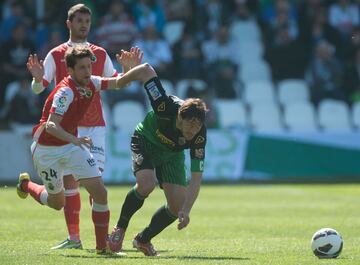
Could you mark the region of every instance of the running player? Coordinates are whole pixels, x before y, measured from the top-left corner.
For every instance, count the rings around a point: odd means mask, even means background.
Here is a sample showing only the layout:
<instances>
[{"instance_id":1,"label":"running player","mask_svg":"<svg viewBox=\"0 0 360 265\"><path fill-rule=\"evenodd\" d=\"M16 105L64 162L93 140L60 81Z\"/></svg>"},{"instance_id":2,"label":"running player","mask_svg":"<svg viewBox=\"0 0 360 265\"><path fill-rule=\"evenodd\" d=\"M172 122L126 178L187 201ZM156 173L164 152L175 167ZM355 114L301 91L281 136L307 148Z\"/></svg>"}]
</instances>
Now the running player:
<instances>
[{"instance_id":1,"label":"running player","mask_svg":"<svg viewBox=\"0 0 360 265\"><path fill-rule=\"evenodd\" d=\"M45 185L39 185L31 181L29 174L25 173L20 174L17 189L18 197L25 199L29 194L38 202L60 211L66 203L63 185L63 176L64 170L70 170L74 175L75 179L82 184L93 198L92 209L92 219L95 227L96 245L97 254L113 254L107 244L108 227L110 215L107 202L107 193L100 175L100 171L93 157L88 148L92 147L92 139L86 136L78 136L77 128L87 110L93 103L93 99L101 89L112 89L124 87L128 82L124 83L121 77L105 78L91 75L92 71L92 59L94 55L89 48L77 46L73 48L69 48L65 54L67 69L70 75L64 78L55 88L48 97L45 103L40 123L33 128L33 142L31 148L35 169ZM38 64L28 64L29 71L43 72L45 70ZM129 52L122 56L130 56Z\"/></svg>"},{"instance_id":2,"label":"running player","mask_svg":"<svg viewBox=\"0 0 360 265\"><path fill-rule=\"evenodd\" d=\"M109 247L116 252L121 250L126 229L133 214L142 207L144 201L154 189L157 180L165 194L167 204L159 208L154 214L149 225L133 239L133 246L148 256L157 256L158 252L154 248L150 241L154 237L178 218L179 220L178 229L180 230L186 227L190 221L190 211L199 193L204 163L206 139L205 115L207 111L206 105L202 100L193 98L184 100L166 94L153 68L147 64L142 64L127 72L123 77L142 80L153 110L149 112L143 121L138 124L132 137L131 144L133 171L136 178L136 184L128 193L124 201L118 221L109 238ZM187 183L185 167L184 149L190 149L191 163L191 181Z\"/></svg>"},{"instance_id":3,"label":"running player","mask_svg":"<svg viewBox=\"0 0 360 265\"><path fill-rule=\"evenodd\" d=\"M56 85L68 74L64 59L65 52L68 48L81 44L90 48L94 55L92 58L92 74L98 76L113 77L118 75L108 55L104 49L93 44L87 42L87 39L91 23L91 10L83 4L78 4L73 6L69 9L66 23L69 30L70 37L69 41L58 46L51 50L47 55L44 61L44 66L45 70L43 75L35 70L32 71L33 79L32 88L35 93L41 93L49 84L53 79ZM86 136L92 139L93 144L90 150L94 157L101 172L104 170L105 160L105 125L100 94L96 93L93 98L92 103L79 124L78 132L79 136ZM81 205L80 201L79 184L74 178L69 171L65 171L64 181L65 193L65 199L64 214L69 235L68 238L51 249L78 248L82 248L79 225L80 221L80 211ZM125 64L121 60L121 55L117 55L117 59L122 66L124 72L141 62L142 56L142 52L137 48L132 48L131 51L137 60L131 60L129 65ZM39 60L36 55L30 55L28 62L32 64L36 63L39 64Z\"/></svg>"}]
</instances>

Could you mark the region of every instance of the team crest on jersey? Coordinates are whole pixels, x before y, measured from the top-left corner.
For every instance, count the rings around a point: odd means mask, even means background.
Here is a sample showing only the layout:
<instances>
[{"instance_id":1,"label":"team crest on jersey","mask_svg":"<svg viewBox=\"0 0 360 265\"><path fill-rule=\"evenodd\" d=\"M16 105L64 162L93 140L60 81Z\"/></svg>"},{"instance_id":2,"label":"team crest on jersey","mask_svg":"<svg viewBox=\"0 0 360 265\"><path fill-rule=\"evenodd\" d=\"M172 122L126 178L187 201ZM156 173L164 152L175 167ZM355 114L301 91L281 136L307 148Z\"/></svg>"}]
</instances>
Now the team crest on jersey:
<instances>
[{"instance_id":1,"label":"team crest on jersey","mask_svg":"<svg viewBox=\"0 0 360 265\"><path fill-rule=\"evenodd\" d=\"M186 143L186 139L183 137L179 137L178 142L179 145L184 145Z\"/></svg>"},{"instance_id":2,"label":"team crest on jersey","mask_svg":"<svg viewBox=\"0 0 360 265\"><path fill-rule=\"evenodd\" d=\"M204 137L200 136L198 136L195 141L195 144L199 144L205 141Z\"/></svg>"},{"instance_id":3,"label":"team crest on jersey","mask_svg":"<svg viewBox=\"0 0 360 265\"><path fill-rule=\"evenodd\" d=\"M97 61L97 57L93 54L90 58L92 63L95 63Z\"/></svg>"},{"instance_id":4,"label":"team crest on jersey","mask_svg":"<svg viewBox=\"0 0 360 265\"><path fill-rule=\"evenodd\" d=\"M93 92L92 91L92 90L86 88L80 87L79 89L78 87L79 94L82 96L84 96L88 98L91 97Z\"/></svg>"},{"instance_id":5,"label":"team crest on jersey","mask_svg":"<svg viewBox=\"0 0 360 265\"><path fill-rule=\"evenodd\" d=\"M157 107L158 112L164 112L165 110L165 102L163 101L158 107L158 109Z\"/></svg>"},{"instance_id":6,"label":"team crest on jersey","mask_svg":"<svg viewBox=\"0 0 360 265\"><path fill-rule=\"evenodd\" d=\"M202 159L204 156L204 149L202 148L198 148L200 149L195 149L195 157L200 158L198 159Z\"/></svg>"}]
</instances>

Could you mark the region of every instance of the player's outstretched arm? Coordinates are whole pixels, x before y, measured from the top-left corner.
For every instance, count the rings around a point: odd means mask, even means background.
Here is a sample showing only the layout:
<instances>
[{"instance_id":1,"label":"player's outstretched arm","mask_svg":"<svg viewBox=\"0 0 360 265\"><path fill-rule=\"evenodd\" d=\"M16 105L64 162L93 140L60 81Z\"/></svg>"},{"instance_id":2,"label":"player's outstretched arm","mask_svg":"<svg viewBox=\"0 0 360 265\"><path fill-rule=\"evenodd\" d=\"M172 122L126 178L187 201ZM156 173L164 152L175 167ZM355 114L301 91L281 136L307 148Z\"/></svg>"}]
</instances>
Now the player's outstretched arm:
<instances>
[{"instance_id":1,"label":"player's outstretched arm","mask_svg":"<svg viewBox=\"0 0 360 265\"><path fill-rule=\"evenodd\" d=\"M44 89L42 82L44 74L44 68L43 61L38 59L37 55L35 54L30 54L26 65L28 70L29 70L33 77L33 81L31 85L32 87L33 92L37 94L41 93Z\"/></svg>"},{"instance_id":2,"label":"player's outstretched arm","mask_svg":"<svg viewBox=\"0 0 360 265\"><path fill-rule=\"evenodd\" d=\"M188 225L190 221L190 217L189 217L191 209L197 198L200 190L202 176L202 172L192 172L192 174L190 182L187 189L186 198L182 209L179 211L178 216L179 221L178 225L178 229L180 230L184 228Z\"/></svg>"},{"instance_id":3,"label":"player's outstretched arm","mask_svg":"<svg viewBox=\"0 0 360 265\"><path fill-rule=\"evenodd\" d=\"M144 63L134 67L126 73L120 76L118 76L114 78L107 78L108 84L108 89L121 89L126 87L130 82L135 81L140 81L144 83L157 75L154 69L148 63Z\"/></svg>"}]
</instances>

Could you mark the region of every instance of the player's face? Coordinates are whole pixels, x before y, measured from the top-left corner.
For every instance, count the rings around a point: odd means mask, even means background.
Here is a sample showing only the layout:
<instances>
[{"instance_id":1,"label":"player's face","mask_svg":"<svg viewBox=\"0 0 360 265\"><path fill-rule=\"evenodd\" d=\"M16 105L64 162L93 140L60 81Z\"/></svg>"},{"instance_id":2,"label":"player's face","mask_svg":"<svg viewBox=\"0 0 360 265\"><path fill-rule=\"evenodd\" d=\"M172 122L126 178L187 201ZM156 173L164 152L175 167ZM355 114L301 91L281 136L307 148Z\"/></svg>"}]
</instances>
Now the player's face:
<instances>
[{"instance_id":1,"label":"player's face","mask_svg":"<svg viewBox=\"0 0 360 265\"><path fill-rule=\"evenodd\" d=\"M77 61L74 67L75 68L70 68L68 69L70 74L75 81L81 86L86 86L90 81L90 79L92 71L92 67L91 60L89 57L84 57L86 58L78 59Z\"/></svg>"},{"instance_id":2,"label":"player's face","mask_svg":"<svg viewBox=\"0 0 360 265\"><path fill-rule=\"evenodd\" d=\"M67 24L71 35L71 39L77 41L85 41L87 38L88 34L90 30L91 22L91 16L88 14L84 13L76 12L74 17L71 22L68 19Z\"/></svg>"},{"instance_id":3,"label":"player's face","mask_svg":"<svg viewBox=\"0 0 360 265\"><path fill-rule=\"evenodd\" d=\"M191 140L198 134L202 127L202 123L197 119L181 119L180 117L179 124L179 128L186 140L190 141Z\"/></svg>"}]
</instances>

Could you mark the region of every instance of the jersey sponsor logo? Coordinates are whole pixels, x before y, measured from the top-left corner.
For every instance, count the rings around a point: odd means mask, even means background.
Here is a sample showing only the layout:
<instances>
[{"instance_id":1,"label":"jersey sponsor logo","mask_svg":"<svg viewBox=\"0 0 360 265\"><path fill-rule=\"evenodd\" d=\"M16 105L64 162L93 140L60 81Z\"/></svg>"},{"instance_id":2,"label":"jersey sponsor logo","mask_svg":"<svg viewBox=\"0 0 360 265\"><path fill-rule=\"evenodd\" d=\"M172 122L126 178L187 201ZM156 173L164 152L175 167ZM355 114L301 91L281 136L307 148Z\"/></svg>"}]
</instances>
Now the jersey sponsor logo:
<instances>
[{"instance_id":1,"label":"jersey sponsor logo","mask_svg":"<svg viewBox=\"0 0 360 265\"><path fill-rule=\"evenodd\" d=\"M186 143L186 139L183 137L179 137L178 142L179 145L184 145Z\"/></svg>"},{"instance_id":2,"label":"jersey sponsor logo","mask_svg":"<svg viewBox=\"0 0 360 265\"><path fill-rule=\"evenodd\" d=\"M175 143L160 132L158 128L156 131L156 134L158 138L159 138L161 142L165 144L170 145L173 147L175 146Z\"/></svg>"},{"instance_id":3,"label":"jersey sponsor logo","mask_svg":"<svg viewBox=\"0 0 360 265\"><path fill-rule=\"evenodd\" d=\"M198 148L200 149L195 149L195 157L200 158L198 159L202 159L204 156L204 149L202 148Z\"/></svg>"},{"instance_id":4,"label":"jersey sponsor logo","mask_svg":"<svg viewBox=\"0 0 360 265\"><path fill-rule=\"evenodd\" d=\"M96 165L96 163L95 159L91 158L87 159L88 164L92 167Z\"/></svg>"},{"instance_id":5,"label":"jersey sponsor logo","mask_svg":"<svg viewBox=\"0 0 360 265\"><path fill-rule=\"evenodd\" d=\"M165 102L164 101L157 107L157 111L160 112L164 112L165 110Z\"/></svg>"},{"instance_id":6,"label":"jersey sponsor logo","mask_svg":"<svg viewBox=\"0 0 360 265\"><path fill-rule=\"evenodd\" d=\"M195 144L199 144L204 142L205 141L204 137L200 136L198 136L195 141Z\"/></svg>"},{"instance_id":7,"label":"jersey sponsor logo","mask_svg":"<svg viewBox=\"0 0 360 265\"><path fill-rule=\"evenodd\" d=\"M90 149L90 151L92 154L96 154L94 153L104 155L105 152L103 147L96 146L92 146Z\"/></svg>"},{"instance_id":8,"label":"jersey sponsor logo","mask_svg":"<svg viewBox=\"0 0 360 265\"><path fill-rule=\"evenodd\" d=\"M146 85L146 89L147 89L150 95L154 101L162 96L161 95L161 94L154 81L151 82Z\"/></svg>"}]
</instances>

